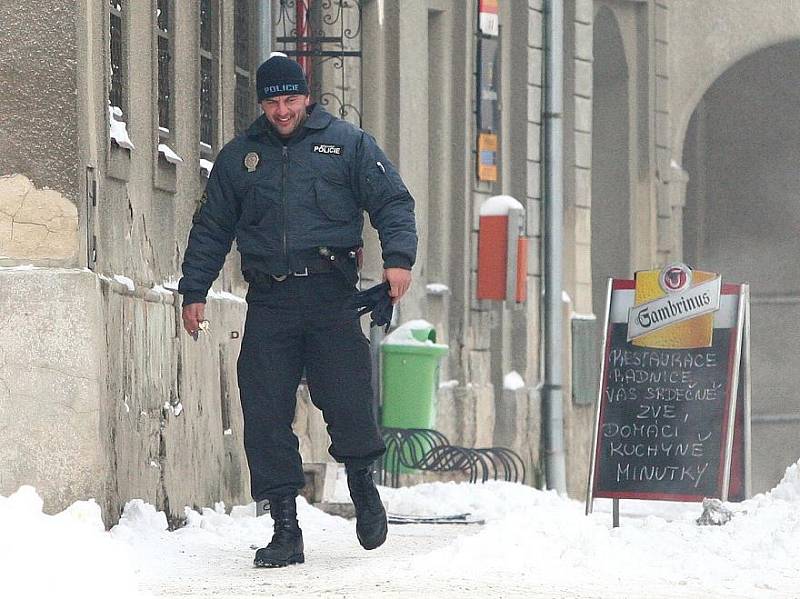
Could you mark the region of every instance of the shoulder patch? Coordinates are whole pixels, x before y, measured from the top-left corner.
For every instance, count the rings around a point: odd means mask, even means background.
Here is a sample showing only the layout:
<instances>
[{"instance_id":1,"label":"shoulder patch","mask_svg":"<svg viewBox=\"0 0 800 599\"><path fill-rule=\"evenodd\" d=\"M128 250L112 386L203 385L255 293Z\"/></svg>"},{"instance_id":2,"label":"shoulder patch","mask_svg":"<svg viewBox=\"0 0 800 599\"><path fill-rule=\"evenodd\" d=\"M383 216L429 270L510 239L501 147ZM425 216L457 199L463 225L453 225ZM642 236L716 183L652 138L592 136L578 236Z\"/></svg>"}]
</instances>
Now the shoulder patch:
<instances>
[{"instance_id":1,"label":"shoulder patch","mask_svg":"<svg viewBox=\"0 0 800 599\"><path fill-rule=\"evenodd\" d=\"M340 156L343 152L343 146L332 144L315 144L312 149L313 152L322 154L335 155Z\"/></svg>"}]
</instances>

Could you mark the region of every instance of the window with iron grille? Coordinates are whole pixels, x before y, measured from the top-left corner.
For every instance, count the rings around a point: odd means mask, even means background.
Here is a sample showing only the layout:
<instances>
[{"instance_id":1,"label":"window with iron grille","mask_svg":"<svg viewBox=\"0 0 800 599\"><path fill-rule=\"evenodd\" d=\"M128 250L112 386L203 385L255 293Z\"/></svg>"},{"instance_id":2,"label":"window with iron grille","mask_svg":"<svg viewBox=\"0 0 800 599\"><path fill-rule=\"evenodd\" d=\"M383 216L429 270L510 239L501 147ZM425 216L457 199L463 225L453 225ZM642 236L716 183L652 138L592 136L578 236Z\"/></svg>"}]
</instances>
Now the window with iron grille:
<instances>
[{"instance_id":1,"label":"window with iron grille","mask_svg":"<svg viewBox=\"0 0 800 599\"><path fill-rule=\"evenodd\" d=\"M200 115L200 136L201 154L205 156L213 155L216 140L217 128L216 120L218 91L216 70L218 62L218 0L200 0L200 103L199 107Z\"/></svg>"},{"instance_id":2,"label":"window with iron grille","mask_svg":"<svg viewBox=\"0 0 800 599\"><path fill-rule=\"evenodd\" d=\"M123 40L123 26L124 0L109 0L110 22L109 38L110 42L110 71L111 77L109 87L109 101L112 106L120 108L125 116L127 110L126 99L127 85L125 51Z\"/></svg>"},{"instance_id":3,"label":"window with iron grille","mask_svg":"<svg viewBox=\"0 0 800 599\"><path fill-rule=\"evenodd\" d=\"M235 127L237 132L241 132L247 128L255 117L256 113L255 93L253 87L253 26L255 14L252 0L237 0L235 7L235 17L234 28L235 50L234 54L236 79L235 96Z\"/></svg>"},{"instance_id":4,"label":"window with iron grille","mask_svg":"<svg viewBox=\"0 0 800 599\"><path fill-rule=\"evenodd\" d=\"M158 124L161 137L169 136L172 123L172 56L171 52L172 42L172 25L171 0L157 0L156 23L157 49L158 77L158 89L157 93L158 103Z\"/></svg>"}]
</instances>

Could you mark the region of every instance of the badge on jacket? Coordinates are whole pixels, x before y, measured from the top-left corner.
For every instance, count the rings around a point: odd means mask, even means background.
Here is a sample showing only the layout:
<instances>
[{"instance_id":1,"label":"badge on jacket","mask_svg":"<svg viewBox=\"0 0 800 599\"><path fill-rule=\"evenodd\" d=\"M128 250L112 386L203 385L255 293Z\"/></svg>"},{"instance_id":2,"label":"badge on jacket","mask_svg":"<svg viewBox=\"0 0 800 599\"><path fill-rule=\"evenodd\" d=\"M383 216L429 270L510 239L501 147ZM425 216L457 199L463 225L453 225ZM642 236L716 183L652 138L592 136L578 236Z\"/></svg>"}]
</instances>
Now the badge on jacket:
<instances>
[{"instance_id":1,"label":"badge on jacket","mask_svg":"<svg viewBox=\"0 0 800 599\"><path fill-rule=\"evenodd\" d=\"M260 161L260 155L256 152L248 152L245 156L243 161L244 165L249 173L255 172L256 168L257 168Z\"/></svg>"}]
</instances>

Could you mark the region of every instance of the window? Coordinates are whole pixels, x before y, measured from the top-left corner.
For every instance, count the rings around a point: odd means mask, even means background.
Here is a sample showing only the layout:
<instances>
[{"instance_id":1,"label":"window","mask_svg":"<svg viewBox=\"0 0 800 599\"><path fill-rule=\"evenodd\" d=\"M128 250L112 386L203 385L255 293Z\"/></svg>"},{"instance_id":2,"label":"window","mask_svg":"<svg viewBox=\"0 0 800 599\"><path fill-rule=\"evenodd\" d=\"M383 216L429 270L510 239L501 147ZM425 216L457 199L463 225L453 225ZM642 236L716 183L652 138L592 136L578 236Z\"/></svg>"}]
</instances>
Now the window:
<instances>
[{"instance_id":1,"label":"window","mask_svg":"<svg viewBox=\"0 0 800 599\"><path fill-rule=\"evenodd\" d=\"M250 0L237 0L235 8L234 36L235 42L235 104L234 108L235 127L237 132L244 131L251 123L255 116L255 93L253 87L253 79L251 66L253 61L252 26L255 15Z\"/></svg>"},{"instance_id":2,"label":"window","mask_svg":"<svg viewBox=\"0 0 800 599\"><path fill-rule=\"evenodd\" d=\"M172 27L171 0L157 0L156 20L158 83L157 97L158 101L158 122L160 137L169 137L172 121L172 57L171 53Z\"/></svg>"},{"instance_id":3,"label":"window","mask_svg":"<svg viewBox=\"0 0 800 599\"><path fill-rule=\"evenodd\" d=\"M110 67L109 100L111 106L119 108L125 115L127 108L126 104L127 82L126 74L127 68L123 40L123 24L124 0L109 0L110 20Z\"/></svg>"},{"instance_id":4,"label":"window","mask_svg":"<svg viewBox=\"0 0 800 599\"><path fill-rule=\"evenodd\" d=\"M201 155L208 157L213 155L217 132L217 77L216 73L217 63L216 56L218 45L218 3L214 0L200 0L200 96L199 101L200 123L200 135Z\"/></svg>"}]
</instances>

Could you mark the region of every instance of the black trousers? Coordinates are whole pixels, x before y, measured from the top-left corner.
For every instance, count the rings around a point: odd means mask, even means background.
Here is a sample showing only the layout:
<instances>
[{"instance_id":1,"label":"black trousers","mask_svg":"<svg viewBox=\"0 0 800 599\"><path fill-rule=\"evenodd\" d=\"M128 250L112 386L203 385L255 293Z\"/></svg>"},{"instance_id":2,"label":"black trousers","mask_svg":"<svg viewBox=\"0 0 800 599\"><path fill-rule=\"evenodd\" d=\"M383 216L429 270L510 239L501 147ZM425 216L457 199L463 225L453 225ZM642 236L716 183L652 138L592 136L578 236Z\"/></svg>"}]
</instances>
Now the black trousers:
<instances>
[{"instance_id":1,"label":"black trousers","mask_svg":"<svg viewBox=\"0 0 800 599\"><path fill-rule=\"evenodd\" d=\"M296 404L296 392L304 370L312 401L322 411L331 440L329 452L336 461L356 467L369 465L385 451L372 407L371 369L369 343L362 332L356 312L344 307L345 302L356 290L339 272L301 277L289 276L285 280L251 285L247 295L248 309L244 335L238 363L238 379L244 418L244 443L250 471L252 496L257 501L276 495L295 494L305 485L298 440L292 428Z\"/></svg>"}]
</instances>

